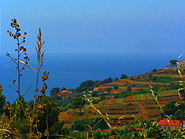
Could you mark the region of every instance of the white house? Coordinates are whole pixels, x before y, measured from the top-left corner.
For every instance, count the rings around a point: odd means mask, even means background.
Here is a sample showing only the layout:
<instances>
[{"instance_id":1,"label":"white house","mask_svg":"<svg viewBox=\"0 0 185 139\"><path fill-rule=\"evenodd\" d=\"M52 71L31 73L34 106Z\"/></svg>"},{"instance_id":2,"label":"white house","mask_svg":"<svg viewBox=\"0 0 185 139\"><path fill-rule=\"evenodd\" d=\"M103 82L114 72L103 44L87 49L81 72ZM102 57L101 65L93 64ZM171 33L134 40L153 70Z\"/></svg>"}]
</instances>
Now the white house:
<instances>
[{"instance_id":1,"label":"white house","mask_svg":"<svg viewBox=\"0 0 185 139\"><path fill-rule=\"evenodd\" d=\"M180 67L184 67L185 69L185 60L178 62Z\"/></svg>"}]
</instances>

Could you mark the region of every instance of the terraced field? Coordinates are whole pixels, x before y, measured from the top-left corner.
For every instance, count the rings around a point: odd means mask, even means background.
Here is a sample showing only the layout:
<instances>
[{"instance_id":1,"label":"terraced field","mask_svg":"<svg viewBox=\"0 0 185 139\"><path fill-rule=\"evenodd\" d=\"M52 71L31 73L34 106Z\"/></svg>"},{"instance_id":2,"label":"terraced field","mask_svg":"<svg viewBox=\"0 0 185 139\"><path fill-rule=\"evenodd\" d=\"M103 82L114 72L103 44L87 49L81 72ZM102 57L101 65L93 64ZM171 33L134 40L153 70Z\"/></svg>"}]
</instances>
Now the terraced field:
<instances>
[{"instance_id":1,"label":"terraced field","mask_svg":"<svg viewBox=\"0 0 185 139\"><path fill-rule=\"evenodd\" d=\"M112 125L115 125L115 120L118 120L122 116L121 120L129 122L133 122L134 121L134 117L138 117L143 120L157 120L160 116L161 111L159 107L155 101L151 93L146 93L148 94L141 94L137 95L129 96L123 99L110 99L99 102L101 103L95 104L96 108L100 110L103 115L108 115L109 121ZM120 93L126 90L128 86L137 86L132 88L136 90L139 89L148 89L150 84L151 85L163 85L167 86L171 84L169 83L161 83L149 81L143 81L143 79L145 75L141 75L143 76L134 77L134 80L128 79L124 79L112 82L113 83L104 84L99 86L99 91L104 90L109 87L114 88L115 85L117 85L119 89L114 89L109 93L112 94ZM64 112L61 113L59 118L61 119L65 119L67 124L73 124L74 120L77 119L91 118L95 118L100 115L97 114L92 108L84 107L81 114L80 114L78 109L72 111ZM182 102L177 94L177 90L172 90L168 91L163 91L158 93L158 101L161 106L164 107L166 103L170 102L171 100L175 100L179 102ZM180 76L173 71L169 71L175 75L172 74L162 73L167 71L166 70L164 70L160 72L155 74L155 76L165 76L171 77L173 78L178 77ZM135 79L139 77L140 81Z\"/></svg>"}]
</instances>

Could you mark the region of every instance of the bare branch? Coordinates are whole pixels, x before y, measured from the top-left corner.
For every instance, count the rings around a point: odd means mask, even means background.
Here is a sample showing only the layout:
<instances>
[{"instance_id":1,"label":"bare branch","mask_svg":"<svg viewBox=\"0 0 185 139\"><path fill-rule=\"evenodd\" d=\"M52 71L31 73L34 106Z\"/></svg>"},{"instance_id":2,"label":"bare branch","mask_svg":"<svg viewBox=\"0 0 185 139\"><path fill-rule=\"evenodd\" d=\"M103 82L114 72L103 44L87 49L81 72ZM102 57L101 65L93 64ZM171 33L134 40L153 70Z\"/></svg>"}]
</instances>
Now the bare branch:
<instances>
[{"instance_id":1,"label":"bare branch","mask_svg":"<svg viewBox=\"0 0 185 139\"><path fill-rule=\"evenodd\" d=\"M23 95L24 96L25 96L27 92L28 92L32 85L31 83L27 90Z\"/></svg>"},{"instance_id":2,"label":"bare branch","mask_svg":"<svg viewBox=\"0 0 185 139\"><path fill-rule=\"evenodd\" d=\"M10 88L17 92L19 91L17 90L9 85L8 85Z\"/></svg>"},{"instance_id":3,"label":"bare branch","mask_svg":"<svg viewBox=\"0 0 185 139\"><path fill-rule=\"evenodd\" d=\"M8 57L10 57L12 60L10 63L13 61L17 66L19 64L14 60L16 59L13 59L9 54Z\"/></svg>"},{"instance_id":4,"label":"bare branch","mask_svg":"<svg viewBox=\"0 0 185 139\"><path fill-rule=\"evenodd\" d=\"M24 64L33 70L37 73L39 72L37 71L33 68L24 62L19 59L15 58L15 60L17 60L22 63Z\"/></svg>"}]
</instances>

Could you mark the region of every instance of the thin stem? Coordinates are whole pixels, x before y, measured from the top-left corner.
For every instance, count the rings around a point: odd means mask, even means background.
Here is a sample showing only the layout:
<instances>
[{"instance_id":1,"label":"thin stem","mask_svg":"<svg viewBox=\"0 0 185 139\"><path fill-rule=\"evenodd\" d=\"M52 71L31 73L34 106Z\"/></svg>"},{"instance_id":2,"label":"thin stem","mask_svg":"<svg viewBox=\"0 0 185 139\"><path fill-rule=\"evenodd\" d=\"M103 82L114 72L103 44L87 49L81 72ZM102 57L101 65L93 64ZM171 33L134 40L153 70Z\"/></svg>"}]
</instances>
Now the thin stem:
<instances>
[{"instance_id":1,"label":"thin stem","mask_svg":"<svg viewBox=\"0 0 185 139\"><path fill-rule=\"evenodd\" d=\"M21 93L20 85L21 81L20 68L20 61L19 63L20 57L20 49L19 38L17 38L17 40L18 44L17 42L18 48L18 61L17 65L18 77L18 90L19 104L19 106L21 102L20 91ZM21 112L21 108L19 111L19 137L22 138L21 135L21 113L20 115Z\"/></svg>"}]
</instances>

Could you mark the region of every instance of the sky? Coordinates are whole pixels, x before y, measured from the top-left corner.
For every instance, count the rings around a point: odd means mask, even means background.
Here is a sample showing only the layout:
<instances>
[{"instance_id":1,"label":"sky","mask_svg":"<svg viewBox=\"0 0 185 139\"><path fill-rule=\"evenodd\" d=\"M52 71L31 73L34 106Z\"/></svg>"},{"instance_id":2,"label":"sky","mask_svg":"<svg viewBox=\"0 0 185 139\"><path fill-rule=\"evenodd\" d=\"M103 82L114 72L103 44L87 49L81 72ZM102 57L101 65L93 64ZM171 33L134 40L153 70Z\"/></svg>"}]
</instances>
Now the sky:
<instances>
[{"instance_id":1,"label":"sky","mask_svg":"<svg viewBox=\"0 0 185 139\"><path fill-rule=\"evenodd\" d=\"M129 53L183 53L185 49L185 0L108 0L30 0L32 1L18 0L14 1L10 0L0 0L1 34L0 52L3 53L10 52L14 52L16 45L16 41L9 37L7 30L14 31L10 26L11 19L16 18L23 32L27 32L28 34L26 40L25 46L30 54L35 52L36 41L39 27L41 28L43 36L42 38L45 42L43 49L48 53L103 53L107 54L112 53L120 54Z\"/></svg>"}]
</instances>

